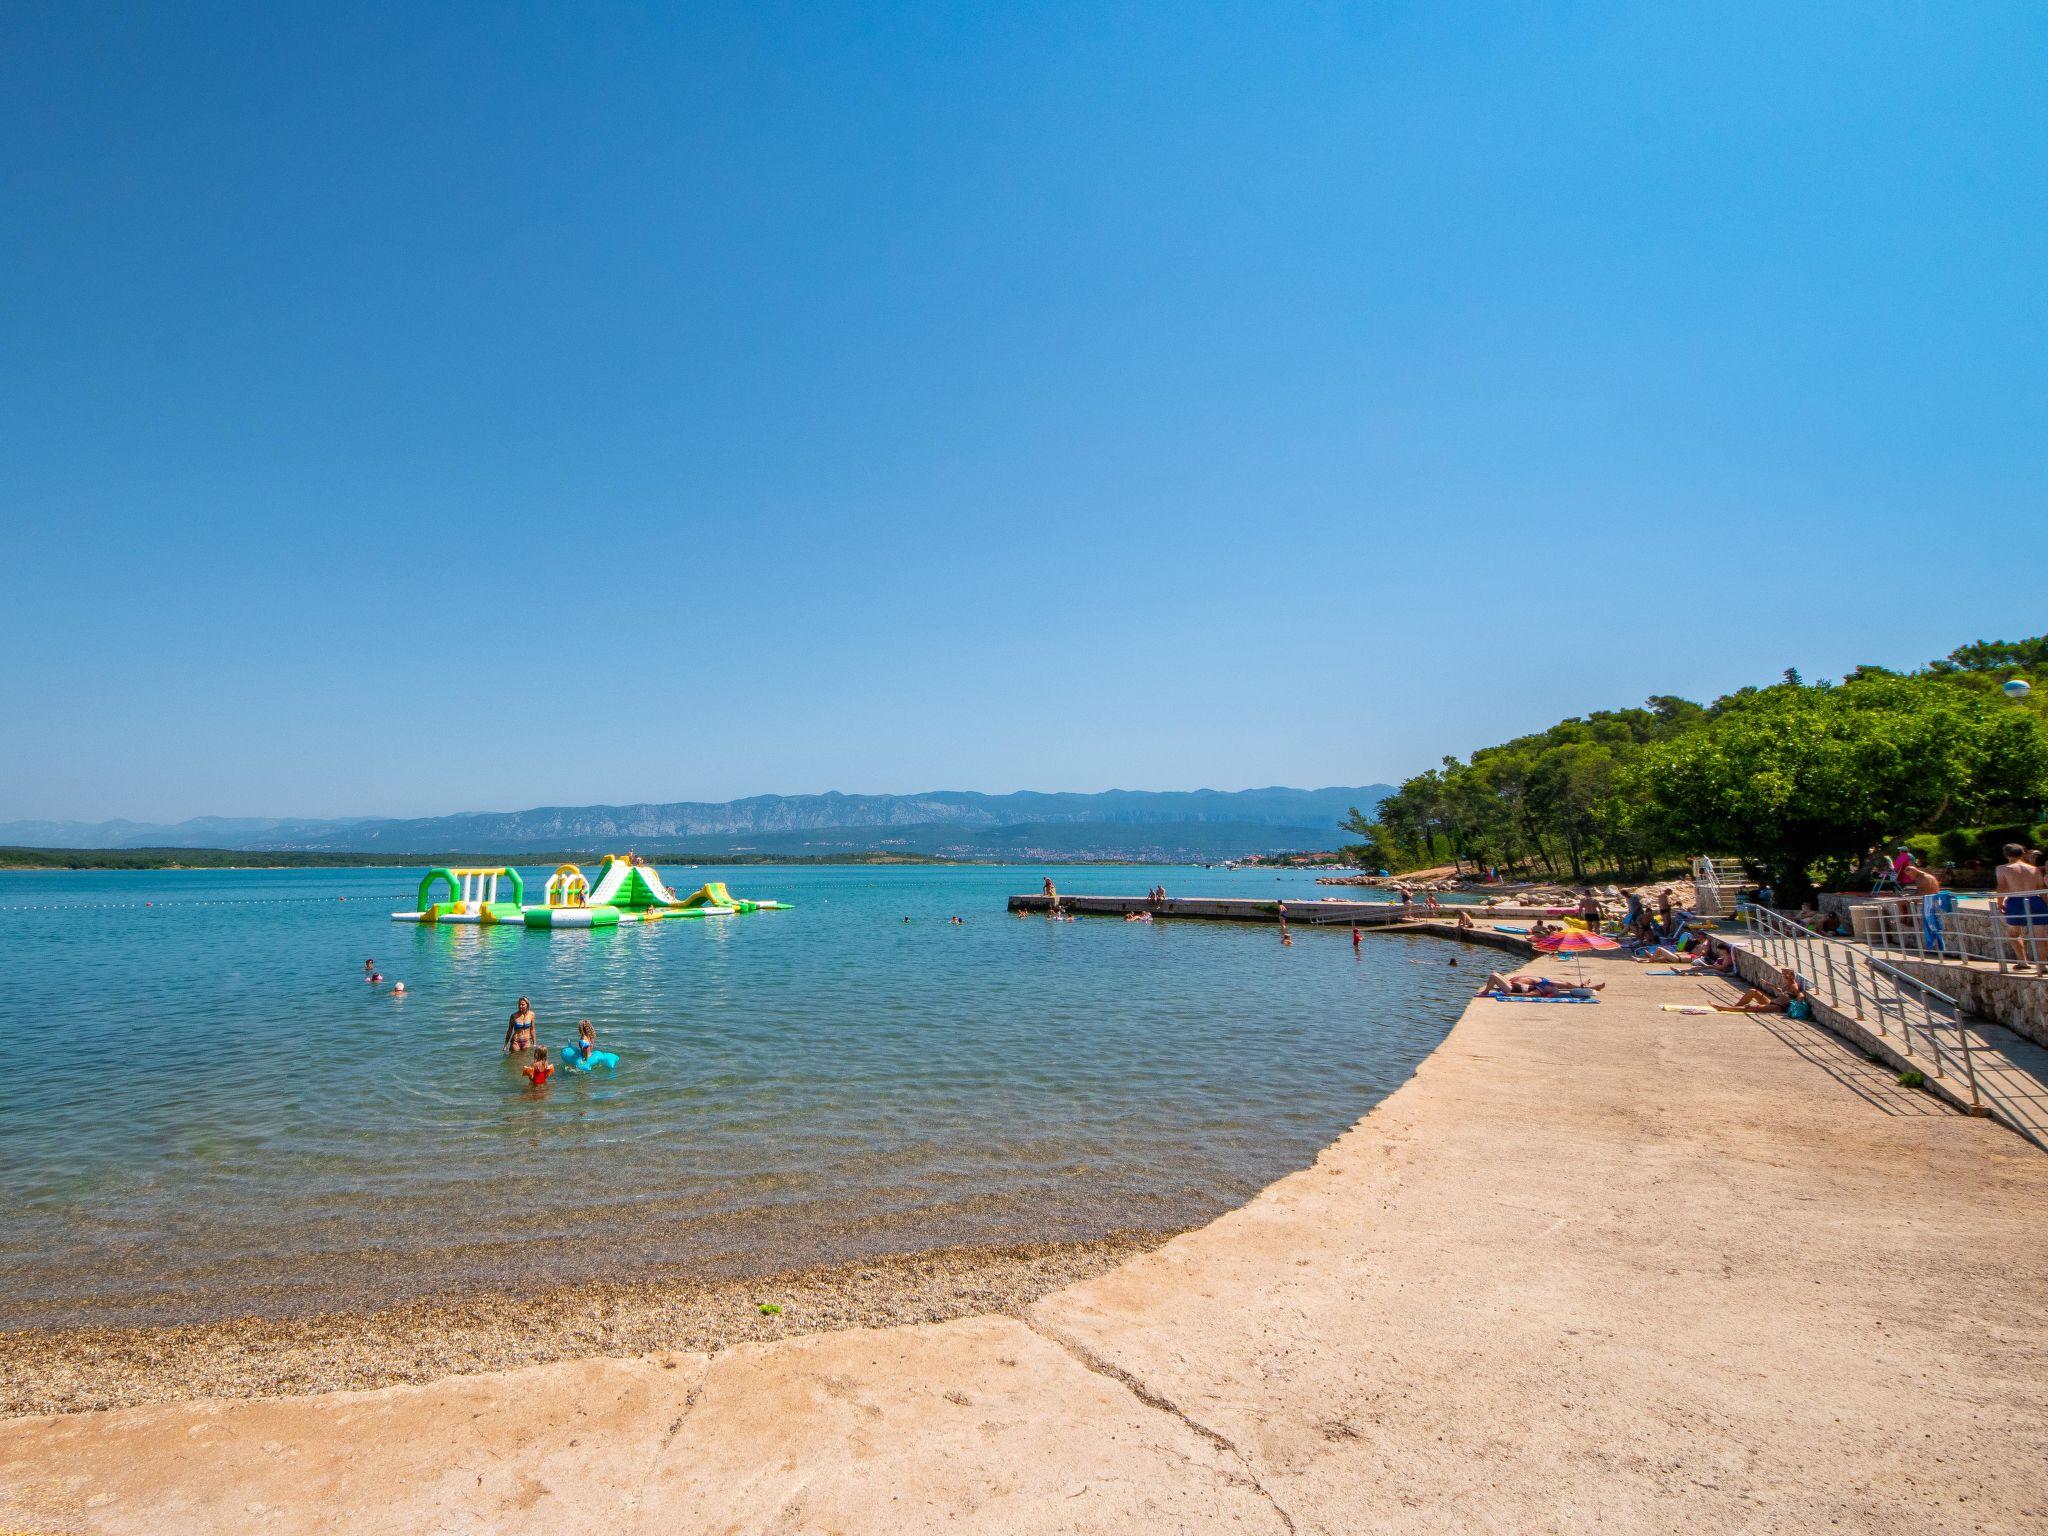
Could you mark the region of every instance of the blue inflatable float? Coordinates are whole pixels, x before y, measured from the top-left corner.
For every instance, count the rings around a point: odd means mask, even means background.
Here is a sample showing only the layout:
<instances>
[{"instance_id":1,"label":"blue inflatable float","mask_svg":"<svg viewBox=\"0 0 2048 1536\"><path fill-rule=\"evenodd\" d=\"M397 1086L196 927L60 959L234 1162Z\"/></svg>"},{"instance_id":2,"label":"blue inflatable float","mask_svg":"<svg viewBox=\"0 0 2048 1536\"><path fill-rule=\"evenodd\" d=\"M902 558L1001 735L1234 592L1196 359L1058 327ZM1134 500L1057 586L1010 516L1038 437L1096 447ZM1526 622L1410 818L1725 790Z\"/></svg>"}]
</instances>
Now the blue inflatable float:
<instances>
[{"instance_id":1,"label":"blue inflatable float","mask_svg":"<svg viewBox=\"0 0 2048 1536\"><path fill-rule=\"evenodd\" d=\"M615 1070L619 1060L617 1054L593 1049L586 1052L578 1045L569 1045L563 1049L563 1065L580 1072L587 1072L600 1065L608 1070Z\"/></svg>"}]
</instances>

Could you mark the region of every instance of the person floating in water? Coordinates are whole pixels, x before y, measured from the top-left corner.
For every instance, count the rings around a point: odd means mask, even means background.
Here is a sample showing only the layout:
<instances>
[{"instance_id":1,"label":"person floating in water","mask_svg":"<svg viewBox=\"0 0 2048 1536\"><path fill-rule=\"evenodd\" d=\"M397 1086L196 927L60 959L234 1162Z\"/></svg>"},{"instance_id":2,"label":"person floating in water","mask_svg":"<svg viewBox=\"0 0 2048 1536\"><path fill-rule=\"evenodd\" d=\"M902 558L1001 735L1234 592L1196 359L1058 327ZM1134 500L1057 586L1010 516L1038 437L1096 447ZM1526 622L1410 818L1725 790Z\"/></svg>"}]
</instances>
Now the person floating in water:
<instances>
[{"instance_id":1,"label":"person floating in water","mask_svg":"<svg viewBox=\"0 0 2048 1536\"><path fill-rule=\"evenodd\" d=\"M549 1060L547 1047L538 1045L533 1047L531 1064L522 1069L522 1074L527 1078L533 1089L538 1090L544 1089L556 1069Z\"/></svg>"},{"instance_id":2,"label":"person floating in water","mask_svg":"<svg viewBox=\"0 0 2048 1536\"><path fill-rule=\"evenodd\" d=\"M503 1049L505 1053L515 1055L535 1048L535 1038L536 1016L528 999L523 996L518 999L516 1007L509 1019Z\"/></svg>"},{"instance_id":3,"label":"person floating in water","mask_svg":"<svg viewBox=\"0 0 2048 1536\"><path fill-rule=\"evenodd\" d=\"M364 978L366 982L374 981L376 973L374 960L367 958L364 962Z\"/></svg>"}]
</instances>

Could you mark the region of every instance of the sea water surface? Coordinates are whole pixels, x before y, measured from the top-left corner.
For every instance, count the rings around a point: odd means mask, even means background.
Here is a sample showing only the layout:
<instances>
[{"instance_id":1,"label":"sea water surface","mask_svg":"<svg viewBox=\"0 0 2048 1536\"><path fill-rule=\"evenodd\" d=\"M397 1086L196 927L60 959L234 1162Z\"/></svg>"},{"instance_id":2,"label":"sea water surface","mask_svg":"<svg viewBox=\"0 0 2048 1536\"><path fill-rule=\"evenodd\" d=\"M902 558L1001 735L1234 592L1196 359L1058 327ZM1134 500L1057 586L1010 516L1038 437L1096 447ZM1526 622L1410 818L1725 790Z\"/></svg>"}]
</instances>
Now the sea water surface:
<instances>
[{"instance_id":1,"label":"sea water surface","mask_svg":"<svg viewBox=\"0 0 2048 1536\"><path fill-rule=\"evenodd\" d=\"M1407 1077L1454 1020L1482 957L1430 938L1371 935L1355 956L1345 931L1297 927L1289 949L1270 926L1009 916L1004 898L1040 887L1042 867L667 868L677 892L723 877L739 895L788 899L793 910L565 933L405 925L420 870L0 873L0 933L14 1053L0 1098L0 1158L9 1191L0 1226L0 1329L287 1314L602 1277L747 1274L955 1243L1074 1239L1202 1222L1301 1165ZM1063 892L1326 895L1305 874L1121 867L1053 869ZM506 1019L518 995L532 998L542 1043L558 1048L585 1016L621 1066L532 1091L500 1052ZM363 982L365 957L407 992ZM548 872L524 870L531 902Z\"/></svg>"}]
</instances>

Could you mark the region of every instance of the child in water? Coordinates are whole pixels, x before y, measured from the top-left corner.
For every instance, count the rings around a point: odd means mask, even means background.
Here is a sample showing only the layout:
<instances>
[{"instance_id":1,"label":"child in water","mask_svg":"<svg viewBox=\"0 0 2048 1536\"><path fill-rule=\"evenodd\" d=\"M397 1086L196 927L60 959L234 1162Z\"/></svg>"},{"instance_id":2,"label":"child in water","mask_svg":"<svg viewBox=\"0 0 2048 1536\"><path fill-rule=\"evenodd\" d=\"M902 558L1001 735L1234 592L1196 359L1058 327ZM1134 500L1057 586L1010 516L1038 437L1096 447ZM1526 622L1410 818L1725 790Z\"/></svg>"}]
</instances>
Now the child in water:
<instances>
[{"instance_id":1,"label":"child in water","mask_svg":"<svg viewBox=\"0 0 2048 1536\"><path fill-rule=\"evenodd\" d=\"M555 1069L548 1057L547 1047L538 1045L533 1048L532 1063L521 1071L535 1090L544 1089Z\"/></svg>"},{"instance_id":2,"label":"child in water","mask_svg":"<svg viewBox=\"0 0 2048 1536\"><path fill-rule=\"evenodd\" d=\"M578 1021L578 1044L573 1048L579 1057L587 1063L595 1047L594 1029L588 1018Z\"/></svg>"}]
</instances>

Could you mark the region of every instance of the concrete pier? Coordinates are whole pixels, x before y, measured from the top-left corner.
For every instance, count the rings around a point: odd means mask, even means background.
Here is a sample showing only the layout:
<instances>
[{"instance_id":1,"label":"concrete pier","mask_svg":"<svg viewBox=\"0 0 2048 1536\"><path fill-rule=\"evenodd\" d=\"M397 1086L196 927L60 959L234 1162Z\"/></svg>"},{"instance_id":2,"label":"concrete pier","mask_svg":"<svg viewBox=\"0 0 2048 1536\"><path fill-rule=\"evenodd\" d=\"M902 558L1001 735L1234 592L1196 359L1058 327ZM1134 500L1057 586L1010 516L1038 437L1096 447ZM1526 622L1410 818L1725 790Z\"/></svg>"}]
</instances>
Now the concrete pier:
<instances>
[{"instance_id":1,"label":"concrete pier","mask_svg":"<svg viewBox=\"0 0 2048 1536\"><path fill-rule=\"evenodd\" d=\"M1288 921L1303 924L1357 923L1362 926L1389 926L1426 921L1454 923L1458 912L1469 912L1475 924L1485 925L1497 921L1525 921L1562 915L1566 908L1499 905L1488 909L1472 904L1444 904L1433 910L1418 902L1406 908L1394 903L1354 901L1334 898L1304 899L1284 898ZM1060 909L1078 916L1115 916L1147 912L1159 917L1277 923L1282 898L1209 898L1169 897L1158 904L1143 896L1062 895L1057 898ZM1052 903L1044 894L1018 894L1007 899L1009 912L1045 913Z\"/></svg>"}]
</instances>

